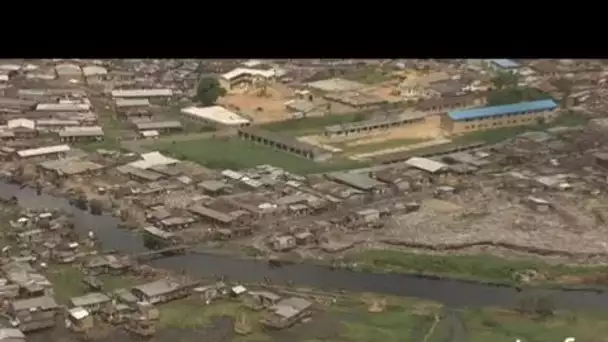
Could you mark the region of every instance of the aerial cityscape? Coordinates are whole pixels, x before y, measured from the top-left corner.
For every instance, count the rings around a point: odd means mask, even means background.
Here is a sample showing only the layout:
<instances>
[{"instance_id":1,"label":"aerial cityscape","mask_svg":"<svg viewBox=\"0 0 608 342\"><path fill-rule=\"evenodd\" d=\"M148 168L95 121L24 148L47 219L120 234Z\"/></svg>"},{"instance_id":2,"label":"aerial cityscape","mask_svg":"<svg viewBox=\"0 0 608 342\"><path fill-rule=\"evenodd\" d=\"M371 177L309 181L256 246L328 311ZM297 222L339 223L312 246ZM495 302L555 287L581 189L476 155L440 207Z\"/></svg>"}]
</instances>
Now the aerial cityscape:
<instances>
[{"instance_id":1,"label":"aerial cityscape","mask_svg":"<svg viewBox=\"0 0 608 342\"><path fill-rule=\"evenodd\" d=\"M602 342L608 334L608 61L589 59L289 59L265 60L241 59L18 59L0 61L0 297L0 342L96 341L213 342Z\"/></svg>"}]
</instances>

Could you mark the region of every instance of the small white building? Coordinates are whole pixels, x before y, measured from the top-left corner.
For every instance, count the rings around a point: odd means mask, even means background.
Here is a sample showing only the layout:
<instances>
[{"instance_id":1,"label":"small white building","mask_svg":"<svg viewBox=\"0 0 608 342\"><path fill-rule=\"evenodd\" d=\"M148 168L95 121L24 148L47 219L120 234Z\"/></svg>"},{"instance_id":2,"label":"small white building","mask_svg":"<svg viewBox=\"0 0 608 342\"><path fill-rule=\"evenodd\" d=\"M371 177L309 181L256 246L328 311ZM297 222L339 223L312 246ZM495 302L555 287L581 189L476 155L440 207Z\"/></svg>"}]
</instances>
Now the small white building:
<instances>
[{"instance_id":1,"label":"small white building","mask_svg":"<svg viewBox=\"0 0 608 342\"><path fill-rule=\"evenodd\" d=\"M10 129L19 128L17 127L26 128L33 130L37 127L34 121L32 120L27 119L23 118L19 118L17 119L9 120L7 123L7 127Z\"/></svg>"},{"instance_id":2,"label":"small white building","mask_svg":"<svg viewBox=\"0 0 608 342\"><path fill-rule=\"evenodd\" d=\"M197 107L191 106L193 107L188 107L181 110L182 114L191 119L207 124L218 127L232 128L245 127L250 125L251 121L221 106Z\"/></svg>"}]
</instances>

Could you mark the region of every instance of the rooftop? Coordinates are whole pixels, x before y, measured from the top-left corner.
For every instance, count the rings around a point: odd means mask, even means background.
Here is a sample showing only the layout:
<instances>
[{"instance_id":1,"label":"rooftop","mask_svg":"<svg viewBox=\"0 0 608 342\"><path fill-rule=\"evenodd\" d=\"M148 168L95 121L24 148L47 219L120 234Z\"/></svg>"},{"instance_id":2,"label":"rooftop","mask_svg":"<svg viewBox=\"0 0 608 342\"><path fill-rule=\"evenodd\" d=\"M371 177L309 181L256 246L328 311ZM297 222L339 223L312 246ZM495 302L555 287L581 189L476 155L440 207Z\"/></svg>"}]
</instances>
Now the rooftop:
<instances>
[{"instance_id":1,"label":"rooftop","mask_svg":"<svg viewBox=\"0 0 608 342\"><path fill-rule=\"evenodd\" d=\"M147 98L139 99L131 99L117 98L115 101L116 107L120 108L131 107L148 107L151 105L148 99Z\"/></svg>"},{"instance_id":2,"label":"rooftop","mask_svg":"<svg viewBox=\"0 0 608 342\"><path fill-rule=\"evenodd\" d=\"M17 151L18 157L28 157L37 156L56 153L61 153L70 151L71 149L69 145L54 145L52 146L48 146L37 148L23 150Z\"/></svg>"},{"instance_id":3,"label":"rooftop","mask_svg":"<svg viewBox=\"0 0 608 342\"><path fill-rule=\"evenodd\" d=\"M355 91L364 88L364 85L358 82L352 81L347 80L339 78L333 78L329 79L323 80L307 83L307 87L327 92L348 91Z\"/></svg>"},{"instance_id":4,"label":"rooftop","mask_svg":"<svg viewBox=\"0 0 608 342\"><path fill-rule=\"evenodd\" d=\"M508 59L491 59L490 62L500 67L501 68L508 69L517 68L521 65L520 64L512 60Z\"/></svg>"},{"instance_id":5,"label":"rooftop","mask_svg":"<svg viewBox=\"0 0 608 342\"><path fill-rule=\"evenodd\" d=\"M149 121L135 122L135 124L138 130L154 130L163 129L178 128L182 128L182 126L181 122L174 120L172 121Z\"/></svg>"},{"instance_id":6,"label":"rooftop","mask_svg":"<svg viewBox=\"0 0 608 342\"><path fill-rule=\"evenodd\" d=\"M529 111L553 110L559 106L552 100L539 100L537 101L523 102L514 104L486 107L463 110L452 111L447 114L453 120L459 121L460 120L484 118Z\"/></svg>"},{"instance_id":7,"label":"rooftop","mask_svg":"<svg viewBox=\"0 0 608 342\"><path fill-rule=\"evenodd\" d=\"M179 160L167 157L156 151L157 152L152 152L141 154L142 159L128 164L129 166L140 169L146 169L150 168L154 166L165 165L169 165L174 164L179 162Z\"/></svg>"},{"instance_id":8,"label":"rooftop","mask_svg":"<svg viewBox=\"0 0 608 342\"><path fill-rule=\"evenodd\" d=\"M169 97L173 96L173 91L170 89L125 89L123 90L113 90L111 93L112 97L117 98L136 98L141 97L139 98L158 97Z\"/></svg>"},{"instance_id":9,"label":"rooftop","mask_svg":"<svg viewBox=\"0 0 608 342\"><path fill-rule=\"evenodd\" d=\"M221 106L197 107L191 106L193 107L188 107L181 110L183 114L189 115L211 121L225 125L241 125L250 123L250 120L246 119L242 117L238 114L227 109Z\"/></svg>"},{"instance_id":10,"label":"rooftop","mask_svg":"<svg viewBox=\"0 0 608 342\"><path fill-rule=\"evenodd\" d=\"M104 134L103 128L100 126L88 126L86 127L66 127L62 129L59 133L59 137L68 137L89 136L103 136Z\"/></svg>"},{"instance_id":11,"label":"rooftop","mask_svg":"<svg viewBox=\"0 0 608 342\"><path fill-rule=\"evenodd\" d=\"M258 76L268 78L275 76L275 71L271 69L269 70L262 70L250 68L237 68L222 75L221 77L227 80L231 80L240 76L245 75Z\"/></svg>"}]
</instances>

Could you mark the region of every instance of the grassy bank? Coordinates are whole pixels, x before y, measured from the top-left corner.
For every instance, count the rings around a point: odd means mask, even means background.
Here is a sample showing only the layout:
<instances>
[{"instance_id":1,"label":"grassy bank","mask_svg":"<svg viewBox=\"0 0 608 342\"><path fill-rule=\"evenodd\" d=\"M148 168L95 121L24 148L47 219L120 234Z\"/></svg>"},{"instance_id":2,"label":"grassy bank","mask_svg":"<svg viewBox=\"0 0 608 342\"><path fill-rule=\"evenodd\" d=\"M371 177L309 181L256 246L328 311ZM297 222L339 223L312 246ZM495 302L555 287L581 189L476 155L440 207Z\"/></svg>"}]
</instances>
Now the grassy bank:
<instances>
[{"instance_id":1,"label":"grassy bank","mask_svg":"<svg viewBox=\"0 0 608 342\"><path fill-rule=\"evenodd\" d=\"M242 169L264 164L269 164L284 168L288 171L301 174L319 173L366 166L359 163L345 159L337 159L323 163L318 163L298 156L250 142L234 138L227 138L223 139L203 139L188 141L180 141L173 143L160 143L154 145L154 149L167 153L178 158L190 160L213 169Z\"/></svg>"},{"instance_id":2,"label":"grassy bank","mask_svg":"<svg viewBox=\"0 0 608 342\"><path fill-rule=\"evenodd\" d=\"M604 281L602 275L608 273L608 266L584 267L579 267L563 265L550 265L539 260L527 259L511 260L488 255L455 255L449 256L418 254L399 251L379 250L371 250L347 254L346 260L357 263L357 269L372 271L413 273L506 284L518 284L517 275L530 270L534 270L543 277L536 282L540 284L555 284L564 282L562 277L570 276L569 281L581 280L581 285L596 285Z\"/></svg>"},{"instance_id":3,"label":"grassy bank","mask_svg":"<svg viewBox=\"0 0 608 342\"><path fill-rule=\"evenodd\" d=\"M366 144L357 145L339 144L333 144L337 147L340 148L347 154L357 154L373 152L402 147L415 144L421 143L427 141L427 139L420 139L410 138L408 139L395 139Z\"/></svg>"},{"instance_id":4,"label":"grassy bank","mask_svg":"<svg viewBox=\"0 0 608 342\"><path fill-rule=\"evenodd\" d=\"M563 341L568 337L575 337L577 341L603 341L608 331L608 314L595 312L557 312L553 315L542 319L535 319L513 311L492 309L479 309L462 311L462 318L466 325L468 333L468 342L484 342L488 341L499 342L512 342L518 339L525 341L536 341L559 342Z\"/></svg>"}]
</instances>

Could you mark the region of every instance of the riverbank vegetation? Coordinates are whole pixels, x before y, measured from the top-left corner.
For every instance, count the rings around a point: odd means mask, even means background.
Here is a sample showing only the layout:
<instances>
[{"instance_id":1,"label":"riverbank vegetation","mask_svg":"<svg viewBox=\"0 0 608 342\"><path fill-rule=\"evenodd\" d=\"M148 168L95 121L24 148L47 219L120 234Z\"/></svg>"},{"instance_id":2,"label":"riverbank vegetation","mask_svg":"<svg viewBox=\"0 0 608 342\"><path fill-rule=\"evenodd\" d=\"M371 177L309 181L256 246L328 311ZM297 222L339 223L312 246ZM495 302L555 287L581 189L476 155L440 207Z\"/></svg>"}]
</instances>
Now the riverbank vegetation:
<instances>
[{"instance_id":1,"label":"riverbank vegetation","mask_svg":"<svg viewBox=\"0 0 608 342\"><path fill-rule=\"evenodd\" d=\"M534 259L506 259L490 255L453 255L447 256L409 253L402 251L380 250L369 250L347 254L345 258L348 262L356 263L356 269L371 271L411 273L430 276L437 276L485 282L512 285L528 284L533 285L548 285L587 286L608 285L608 266L583 266L555 265Z\"/></svg>"}]
</instances>

